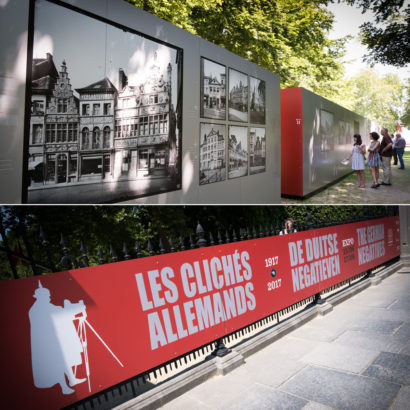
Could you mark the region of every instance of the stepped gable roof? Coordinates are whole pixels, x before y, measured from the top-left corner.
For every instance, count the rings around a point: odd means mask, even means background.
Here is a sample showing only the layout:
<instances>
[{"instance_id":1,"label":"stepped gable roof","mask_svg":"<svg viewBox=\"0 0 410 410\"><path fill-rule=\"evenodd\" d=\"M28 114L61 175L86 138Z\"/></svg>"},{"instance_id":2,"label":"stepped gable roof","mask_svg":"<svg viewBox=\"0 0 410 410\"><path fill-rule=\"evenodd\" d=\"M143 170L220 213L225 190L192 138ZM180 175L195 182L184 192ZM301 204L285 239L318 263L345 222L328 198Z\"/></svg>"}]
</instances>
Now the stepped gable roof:
<instances>
[{"instance_id":1,"label":"stepped gable roof","mask_svg":"<svg viewBox=\"0 0 410 410\"><path fill-rule=\"evenodd\" d=\"M91 84L85 87L81 88L77 88L76 90L79 94L84 93L104 93L111 92L116 93L117 89L107 77L104 78L104 79Z\"/></svg>"}]
</instances>

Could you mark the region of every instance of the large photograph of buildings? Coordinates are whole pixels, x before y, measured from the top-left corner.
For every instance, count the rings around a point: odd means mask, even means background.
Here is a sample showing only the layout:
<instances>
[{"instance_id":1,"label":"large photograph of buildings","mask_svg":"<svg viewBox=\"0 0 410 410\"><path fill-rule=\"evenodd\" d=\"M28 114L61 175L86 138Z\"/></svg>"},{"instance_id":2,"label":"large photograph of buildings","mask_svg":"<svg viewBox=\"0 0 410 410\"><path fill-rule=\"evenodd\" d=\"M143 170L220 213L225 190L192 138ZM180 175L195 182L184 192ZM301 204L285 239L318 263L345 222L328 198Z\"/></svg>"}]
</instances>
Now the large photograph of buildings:
<instances>
[{"instance_id":1,"label":"large photograph of buildings","mask_svg":"<svg viewBox=\"0 0 410 410\"><path fill-rule=\"evenodd\" d=\"M229 120L233 121L248 122L248 77L247 75L230 68L229 71Z\"/></svg>"},{"instance_id":2,"label":"large photograph of buildings","mask_svg":"<svg viewBox=\"0 0 410 410\"><path fill-rule=\"evenodd\" d=\"M249 133L249 162L250 174L255 174L265 172L266 168L266 149L265 128L252 128L251 126Z\"/></svg>"},{"instance_id":3,"label":"large photograph of buildings","mask_svg":"<svg viewBox=\"0 0 410 410\"><path fill-rule=\"evenodd\" d=\"M201 117L205 118L226 120L226 70L225 66L213 62L205 58L201 58L201 63L202 67L201 74Z\"/></svg>"},{"instance_id":4,"label":"large photograph of buildings","mask_svg":"<svg viewBox=\"0 0 410 410\"><path fill-rule=\"evenodd\" d=\"M229 167L228 178L231 179L248 175L248 128L239 126L229 126L228 152L229 162Z\"/></svg>"},{"instance_id":5,"label":"large photograph of buildings","mask_svg":"<svg viewBox=\"0 0 410 410\"><path fill-rule=\"evenodd\" d=\"M200 185L226 180L226 167L225 144L225 125L221 125L206 123L201 123L200 128Z\"/></svg>"},{"instance_id":6,"label":"large photograph of buildings","mask_svg":"<svg viewBox=\"0 0 410 410\"><path fill-rule=\"evenodd\" d=\"M266 104L265 95L265 81L253 77L249 77L250 91L250 122L256 124L265 124L265 108Z\"/></svg>"},{"instance_id":7,"label":"large photograph of buildings","mask_svg":"<svg viewBox=\"0 0 410 410\"><path fill-rule=\"evenodd\" d=\"M125 31L44 0L36 2L35 15L35 28L32 70L30 129L28 153L27 196L28 202L41 203L83 203L110 202L180 189L181 179L180 158L181 134L181 107L178 98L178 87L182 86L180 77L181 51Z\"/></svg>"}]
</instances>

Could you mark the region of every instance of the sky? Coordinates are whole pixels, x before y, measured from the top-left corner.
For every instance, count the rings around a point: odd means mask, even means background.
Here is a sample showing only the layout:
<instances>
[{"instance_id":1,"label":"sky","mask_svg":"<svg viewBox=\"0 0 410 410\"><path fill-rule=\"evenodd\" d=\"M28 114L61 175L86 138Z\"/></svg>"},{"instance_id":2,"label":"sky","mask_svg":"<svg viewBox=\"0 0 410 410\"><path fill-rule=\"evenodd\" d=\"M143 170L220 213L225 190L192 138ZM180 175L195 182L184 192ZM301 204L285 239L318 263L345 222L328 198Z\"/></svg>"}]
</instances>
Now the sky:
<instances>
[{"instance_id":1,"label":"sky","mask_svg":"<svg viewBox=\"0 0 410 410\"><path fill-rule=\"evenodd\" d=\"M330 33L330 38L335 39L351 34L354 38L347 43L347 53L343 60L346 61L345 67L346 71L346 76L350 77L358 72L363 68L370 68L367 64L362 61L363 55L367 54L367 47L361 44L358 38L359 30L359 26L365 22L374 20L374 16L369 10L364 14L361 13L361 9L356 8L356 6L349 6L343 3L337 3L328 5L328 9L335 15L335 21L332 29ZM374 68L379 75L384 75L388 73L397 74L402 81L410 78L410 67L397 68L390 65L375 64ZM347 64L348 59L353 61Z\"/></svg>"}]
</instances>

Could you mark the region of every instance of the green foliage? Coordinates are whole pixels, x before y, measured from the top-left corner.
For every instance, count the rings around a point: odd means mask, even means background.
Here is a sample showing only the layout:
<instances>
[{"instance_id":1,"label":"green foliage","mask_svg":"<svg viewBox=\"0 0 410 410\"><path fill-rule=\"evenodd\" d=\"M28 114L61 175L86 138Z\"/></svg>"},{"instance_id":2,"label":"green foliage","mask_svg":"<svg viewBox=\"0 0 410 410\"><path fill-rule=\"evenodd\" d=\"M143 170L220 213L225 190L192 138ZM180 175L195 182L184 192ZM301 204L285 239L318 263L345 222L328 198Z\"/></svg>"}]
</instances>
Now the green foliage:
<instances>
[{"instance_id":1,"label":"green foliage","mask_svg":"<svg viewBox=\"0 0 410 410\"><path fill-rule=\"evenodd\" d=\"M357 113L367 118L375 120L379 125L387 128L392 131L397 129L397 124L405 101L404 91L405 87L397 75L389 74L381 77L377 75L375 71L370 69L366 70L362 70L347 81L344 86L345 93L341 96L335 99L336 102Z\"/></svg>"},{"instance_id":2,"label":"green foliage","mask_svg":"<svg viewBox=\"0 0 410 410\"><path fill-rule=\"evenodd\" d=\"M403 111L404 112L400 119L401 119L401 123L403 127L404 126L408 128L410 128L410 78L408 81L407 79L406 94L406 99L404 104Z\"/></svg>"},{"instance_id":3,"label":"green foliage","mask_svg":"<svg viewBox=\"0 0 410 410\"><path fill-rule=\"evenodd\" d=\"M344 73L339 59L344 53L344 40L328 40L327 35L332 26L334 16L325 8L328 0L295 0L291 1L285 0L272 1L268 0L191 0L184 2L177 0L126 0L151 13L216 44L277 74L281 77L282 88L302 86L328 98L337 93L339 83Z\"/></svg>"},{"instance_id":4,"label":"green foliage","mask_svg":"<svg viewBox=\"0 0 410 410\"><path fill-rule=\"evenodd\" d=\"M185 238L185 247L189 248L188 238L191 234L195 243L197 239L195 233L199 221L209 242L209 233L213 234L214 240L217 244L219 230L225 240L226 230L233 241L233 229L239 241L240 229L248 228L252 235L254 226L257 232L270 233L272 229L282 229L284 220L288 217L292 217L298 226L305 226L309 212L315 223L329 223L348 220L363 215L364 208L359 206L193 206L141 206L137 207L97 206L77 207L69 206L52 206L44 207L26 206L24 207L2 207L1 212L10 248L28 255L29 250L37 261L48 264L48 259L40 235L40 225L46 233L52 259L60 271L66 269L61 263L63 252L59 235L64 234L70 254L78 260L82 260L81 241L85 244L91 265L99 264L97 250L101 246L106 262L111 261L110 244L114 249L119 260L124 259L123 244L127 245L130 256L134 258L138 255L134 248L137 240L142 251L142 256L149 256L147 244L148 239L152 242L154 250L158 254L160 237L166 252L170 250L169 238L173 240L175 248L180 250L179 237ZM12 279L11 270L5 253L0 251L0 280ZM31 266L17 261L16 266L18 277L32 276ZM18 221L23 221L25 228L30 250L26 248L22 239ZM382 211L384 207L367 207L369 213L375 214ZM47 269L39 270L43 273L47 273Z\"/></svg>"},{"instance_id":5,"label":"green foliage","mask_svg":"<svg viewBox=\"0 0 410 410\"><path fill-rule=\"evenodd\" d=\"M344 0L349 4L361 8L363 13L369 10L374 14L376 24L368 22L361 25L361 42L368 47L370 53L365 56L365 60L372 66L376 63L389 64L399 67L403 67L410 62L410 3L400 0Z\"/></svg>"}]
</instances>

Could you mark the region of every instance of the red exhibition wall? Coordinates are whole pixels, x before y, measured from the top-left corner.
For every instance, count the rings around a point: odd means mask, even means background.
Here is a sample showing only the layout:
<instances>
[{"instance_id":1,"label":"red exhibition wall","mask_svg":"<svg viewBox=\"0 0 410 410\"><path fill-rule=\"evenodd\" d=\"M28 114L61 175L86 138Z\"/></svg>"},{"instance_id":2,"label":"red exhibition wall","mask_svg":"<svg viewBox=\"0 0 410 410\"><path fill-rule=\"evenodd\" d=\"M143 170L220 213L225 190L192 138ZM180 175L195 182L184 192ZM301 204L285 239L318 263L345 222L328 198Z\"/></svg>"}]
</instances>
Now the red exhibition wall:
<instances>
[{"instance_id":1,"label":"red exhibition wall","mask_svg":"<svg viewBox=\"0 0 410 410\"><path fill-rule=\"evenodd\" d=\"M284 308L369 269L400 255L399 217L383 218L285 235L257 239L138 259L0 283L0 321L2 329L0 344L2 403L5 408L61 408L161 364ZM76 384L70 387L69 372L75 375ZM80 345L86 338L87 346Z\"/></svg>"},{"instance_id":2,"label":"red exhibition wall","mask_svg":"<svg viewBox=\"0 0 410 410\"><path fill-rule=\"evenodd\" d=\"M302 88L292 88L281 90L281 186L281 193L286 195L299 196L303 196L303 119Z\"/></svg>"}]
</instances>

